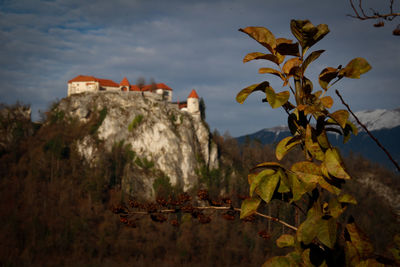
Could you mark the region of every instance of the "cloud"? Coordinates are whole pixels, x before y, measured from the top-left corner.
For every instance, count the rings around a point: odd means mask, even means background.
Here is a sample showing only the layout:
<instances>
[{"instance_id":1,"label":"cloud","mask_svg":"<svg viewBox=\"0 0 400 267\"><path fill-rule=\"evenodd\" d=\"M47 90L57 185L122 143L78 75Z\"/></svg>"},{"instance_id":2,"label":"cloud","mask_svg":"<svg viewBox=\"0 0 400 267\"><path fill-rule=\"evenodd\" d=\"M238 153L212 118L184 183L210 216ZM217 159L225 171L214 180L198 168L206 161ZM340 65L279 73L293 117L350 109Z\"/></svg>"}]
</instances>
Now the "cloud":
<instances>
[{"instance_id":1,"label":"cloud","mask_svg":"<svg viewBox=\"0 0 400 267\"><path fill-rule=\"evenodd\" d=\"M400 96L398 88L399 80L397 73L400 66L400 49L395 38L389 32L346 17L351 11L347 4L334 1L299 0L201 1L148 1L138 0L96 1L60 0L50 1L14 0L0 3L0 100L9 103L19 100L30 102L34 110L46 108L49 102L66 96L67 81L79 74L83 74L112 79L118 82L125 76L133 83L138 77L153 78L158 82L164 82L174 89L174 96L185 99L193 87L207 102L207 119L212 127L222 131L229 130L233 136L285 123L284 114L279 110L273 110L260 102L261 94L252 96L241 106L234 101L237 93L243 87L268 79L276 91L280 91L282 83L274 77L258 74L258 68L269 65L262 61L243 64L242 59L248 52L263 51L263 47L236 30L241 27L262 25L267 26L278 37L291 37L289 23L291 18L309 18L314 24L327 23L332 31L314 48L328 50L307 70L307 74L318 86L317 76L324 67L345 64L354 57L361 56L369 60L374 69L359 80L343 80L338 88L356 109L366 109L394 107Z\"/></svg>"}]
</instances>

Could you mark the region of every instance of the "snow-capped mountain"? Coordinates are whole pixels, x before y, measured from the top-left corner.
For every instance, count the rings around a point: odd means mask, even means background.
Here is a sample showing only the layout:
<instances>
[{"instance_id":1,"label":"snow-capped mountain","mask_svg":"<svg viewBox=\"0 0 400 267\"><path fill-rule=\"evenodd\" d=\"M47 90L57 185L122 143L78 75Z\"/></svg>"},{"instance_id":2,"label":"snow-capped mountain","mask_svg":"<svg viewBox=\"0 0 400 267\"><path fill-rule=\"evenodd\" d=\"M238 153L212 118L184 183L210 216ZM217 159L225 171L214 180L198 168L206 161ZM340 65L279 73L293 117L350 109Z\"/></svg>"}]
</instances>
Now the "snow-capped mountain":
<instances>
[{"instance_id":1,"label":"snow-capped mountain","mask_svg":"<svg viewBox=\"0 0 400 267\"><path fill-rule=\"evenodd\" d=\"M394 159L400 162L400 108L392 110L379 109L371 111L360 111L355 113L358 118L389 151L392 155ZM380 163L390 168L393 168L393 166L384 153L367 134L366 132L360 131L357 136L352 136L350 140L344 145L342 139L339 135L333 134L331 135L330 140L333 146L339 147L345 155L351 151L360 154L374 162ZM242 136L236 138L239 143L245 143L250 140L257 140L264 144L273 144L278 142L284 138L291 135L287 126L278 126L271 128L266 128L254 133ZM350 118L360 130L362 128L356 123L354 118L350 114Z\"/></svg>"},{"instance_id":2,"label":"snow-capped mountain","mask_svg":"<svg viewBox=\"0 0 400 267\"><path fill-rule=\"evenodd\" d=\"M367 129L371 131L383 129L391 129L400 126L400 108L392 110L380 109L364 111L360 111L355 113L359 119L367 128ZM352 116L350 115L352 121L355 122ZM359 125L355 124L359 127Z\"/></svg>"}]
</instances>

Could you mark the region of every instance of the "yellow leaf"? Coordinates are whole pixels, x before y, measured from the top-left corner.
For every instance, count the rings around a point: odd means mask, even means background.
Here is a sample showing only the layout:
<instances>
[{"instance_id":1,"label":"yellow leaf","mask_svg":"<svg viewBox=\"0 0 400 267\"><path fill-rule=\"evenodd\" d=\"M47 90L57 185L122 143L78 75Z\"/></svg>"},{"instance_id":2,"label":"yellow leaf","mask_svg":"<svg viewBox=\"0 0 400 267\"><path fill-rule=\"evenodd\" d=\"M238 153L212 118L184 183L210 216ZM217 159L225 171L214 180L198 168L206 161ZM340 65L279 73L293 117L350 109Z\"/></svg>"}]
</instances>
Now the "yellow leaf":
<instances>
[{"instance_id":1,"label":"yellow leaf","mask_svg":"<svg viewBox=\"0 0 400 267\"><path fill-rule=\"evenodd\" d=\"M260 74L272 74L280 78L284 81L285 81L285 78L280 71L277 70L272 68L260 68L259 71Z\"/></svg>"},{"instance_id":2,"label":"yellow leaf","mask_svg":"<svg viewBox=\"0 0 400 267\"><path fill-rule=\"evenodd\" d=\"M242 219L251 215L255 213L261 201L261 199L257 197L252 198L246 199L242 202L241 208L240 217L240 219Z\"/></svg>"},{"instance_id":3,"label":"yellow leaf","mask_svg":"<svg viewBox=\"0 0 400 267\"><path fill-rule=\"evenodd\" d=\"M252 181L252 182L250 185L250 197L254 196L253 195L253 193L257 186L262 182L264 178L274 174L276 172L272 169L267 169L263 170L256 175Z\"/></svg>"},{"instance_id":4,"label":"yellow leaf","mask_svg":"<svg viewBox=\"0 0 400 267\"><path fill-rule=\"evenodd\" d=\"M274 55L270 54L266 54L259 52L253 52L248 54L244 57L243 62L244 63L254 60L263 59L271 61L277 64L279 64L279 59Z\"/></svg>"},{"instance_id":5,"label":"yellow leaf","mask_svg":"<svg viewBox=\"0 0 400 267\"><path fill-rule=\"evenodd\" d=\"M305 146L307 150L308 151L309 151L312 156L318 160L323 161L325 156L318 142L314 142L312 137L312 127L308 124L307 124L305 140Z\"/></svg>"},{"instance_id":6,"label":"yellow leaf","mask_svg":"<svg viewBox=\"0 0 400 267\"><path fill-rule=\"evenodd\" d=\"M348 120L349 116L349 115L348 111L344 110L339 110L333 113L328 115L330 117L336 121L341 127L342 128L344 129Z\"/></svg>"},{"instance_id":7,"label":"yellow leaf","mask_svg":"<svg viewBox=\"0 0 400 267\"><path fill-rule=\"evenodd\" d=\"M291 170L297 174L301 179L304 182L308 184L310 183L317 184L322 174L319 166L312 162L304 161L300 162L298 162L292 165L292 166Z\"/></svg>"},{"instance_id":8,"label":"yellow leaf","mask_svg":"<svg viewBox=\"0 0 400 267\"><path fill-rule=\"evenodd\" d=\"M279 181L279 173L278 175L277 173L270 176L264 177L257 188L256 193L267 203L269 203L272 198L273 195Z\"/></svg>"},{"instance_id":9,"label":"yellow leaf","mask_svg":"<svg viewBox=\"0 0 400 267\"><path fill-rule=\"evenodd\" d=\"M276 241L277 246L281 248L286 247L294 246L294 236L293 236L289 234L284 234L280 236Z\"/></svg>"},{"instance_id":10,"label":"yellow leaf","mask_svg":"<svg viewBox=\"0 0 400 267\"><path fill-rule=\"evenodd\" d=\"M344 164L338 150L335 148L331 148L326 150L325 155L325 159L324 163L327 170L329 174L338 178L345 179L350 179L350 175L346 172L344 168Z\"/></svg>"},{"instance_id":11,"label":"yellow leaf","mask_svg":"<svg viewBox=\"0 0 400 267\"><path fill-rule=\"evenodd\" d=\"M269 82L265 81L263 82L258 84L254 84L243 89L238 93L236 97L236 101L241 104L245 103L244 102L250 94L256 91L265 91L265 88L269 87Z\"/></svg>"},{"instance_id":12,"label":"yellow leaf","mask_svg":"<svg viewBox=\"0 0 400 267\"><path fill-rule=\"evenodd\" d=\"M276 94L273 89L274 88L269 87L265 89L266 97L267 95L267 100L272 108L275 108L273 109L280 107L285 104L288 100L290 96L290 94L288 91L284 91Z\"/></svg>"},{"instance_id":13,"label":"yellow leaf","mask_svg":"<svg viewBox=\"0 0 400 267\"><path fill-rule=\"evenodd\" d=\"M278 144L275 151L277 159L280 160L293 148L297 145L301 143L301 138L298 137L300 136L295 137L289 136L291 137L287 137L281 140Z\"/></svg>"},{"instance_id":14,"label":"yellow leaf","mask_svg":"<svg viewBox=\"0 0 400 267\"><path fill-rule=\"evenodd\" d=\"M302 64L302 60L296 57L297 58L292 58L286 61L282 68L283 72L288 75L290 72L290 71L292 68L300 66Z\"/></svg>"},{"instance_id":15,"label":"yellow leaf","mask_svg":"<svg viewBox=\"0 0 400 267\"><path fill-rule=\"evenodd\" d=\"M263 27L247 27L243 29L238 30L247 34L269 50L273 54L276 46L276 40L274 35L267 29Z\"/></svg>"},{"instance_id":16,"label":"yellow leaf","mask_svg":"<svg viewBox=\"0 0 400 267\"><path fill-rule=\"evenodd\" d=\"M355 58L349 62L346 66L346 67L340 70L338 75L344 77L342 76L349 78L354 78L359 79L361 74L368 72L371 68L370 64L363 58Z\"/></svg>"},{"instance_id":17,"label":"yellow leaf","mask_svg":"<svg viewBox=\"0 0 400 267\"><path fill-rule=\"evenodd\" d=\"M319 83L321 87L322 88L326 91L328 89L328 85L333 79L337 78L338 74L338 69L330 67L326 67L328 68L323 69L319 76Z\"/></svg>"},{"instance_id":18,"label":"yellow leaf","mask_svg":"<svg viewBox=\"0 0 400 267\"><path fill-rule=\"evenodd\" d=\"M332 107L333 103L333 99L329 96L324 96L326 97L322 97L320 100L323 106L328 109Z\"/></svg>"}]
</instances>

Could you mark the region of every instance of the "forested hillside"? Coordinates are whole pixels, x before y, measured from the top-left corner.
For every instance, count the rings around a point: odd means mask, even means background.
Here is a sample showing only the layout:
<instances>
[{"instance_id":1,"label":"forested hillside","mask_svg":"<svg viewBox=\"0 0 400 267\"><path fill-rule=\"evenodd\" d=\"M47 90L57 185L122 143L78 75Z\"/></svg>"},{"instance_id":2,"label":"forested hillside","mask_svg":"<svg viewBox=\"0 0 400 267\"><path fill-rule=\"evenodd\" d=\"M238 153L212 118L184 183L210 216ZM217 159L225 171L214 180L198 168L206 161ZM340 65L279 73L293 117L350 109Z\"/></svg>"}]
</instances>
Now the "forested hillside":
<instances>
[{"instance_id":1,"label":"forested hillside","mask_svg":"<svg viewBox=\"0 0 400 267\"><path fill-rule=\"evenodd\" d=\"M122 265L145 266L259 266L268 258L274 255L284 254L285 250L276 248L275 239L283 233L292 231L277 224L260 218L244 221L239 219L237 214L228 220L224 213L213 212L206 215L211 217L211 223L204 224L198 219L178 213L169 215L168 221L161 223L152 221L148 216L138 216L132 228L122 224L119 217L112 213L112 208L133 199L140 201L135 195L128 195L121 190L121 178L128 163L133 160L131 150L119 142L109 151L104 149L96 166L91 166L72 144L91 132L95 137L100 118L95 116L84 123L77 120L66 120L50 109L39 123L32 123L29 117L22 114L29 108L18 105L9 107L13 116L1 117L0 186L0 216L2 220L0 227L0 266L118 266ZM195 200L198 189L207 189L212 200L219 201L223 197L231 199L234 206L239 206L248 191L247 174L255 163L274 160L273 147L255 142L240 144L232 137L214 132L211 137L217 145L221 164L218 169L210 170L201 166L195 170L200 179L188 193ZM374 189L362 180L368 175L375 181L392 189L395 196L398 191L398 175L375 165L360 157L349 156L346 160L348 170L355 178L346 189L355 195L360 205L351 212L361 227L369 233L377 251L383 253L399 225L399 218L390 200L379 195ZM294 223L293 209L273 200L269 208L263 207L261 211ZM181 187L171 185L169 181L161 177L152 185L158 195L175 197L183 192ZM159 175L158 171L143 163L134 163L134 171L147 177ZM283 165L289 165L303 155L299 152L284 158Z\"/></svg>"}]
</instances>

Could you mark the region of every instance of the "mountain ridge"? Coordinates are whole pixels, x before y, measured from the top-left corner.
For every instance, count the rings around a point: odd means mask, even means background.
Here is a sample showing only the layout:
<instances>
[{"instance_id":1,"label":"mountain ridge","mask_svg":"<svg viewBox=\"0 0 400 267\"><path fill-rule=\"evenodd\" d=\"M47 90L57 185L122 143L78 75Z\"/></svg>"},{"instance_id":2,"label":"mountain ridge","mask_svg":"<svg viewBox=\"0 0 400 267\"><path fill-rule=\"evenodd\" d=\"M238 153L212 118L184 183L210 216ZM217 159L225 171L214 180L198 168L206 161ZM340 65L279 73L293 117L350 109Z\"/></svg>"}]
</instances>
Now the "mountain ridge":
<instances>
[{"instance_id":1,"label":"mountain ridge","mask_svg":"<svg viewBox=\"0 0 400 267\"><path fill-rule=\"evenodd\" d=\"M400 163L400 142L396 136L400 136L400 107L392 110L381 109L360 111L355 113L359 119L373 134L390 152L396 161ZM351 119L360 130L357 136L353 135L349 141L344 145L342 139L338 134L329 134L329 138L333 146L339 147L344 154L347 155L351 152L362 155L371 161L379 163L391 169L393 168L392 163L388 160L386 155L357 123L351 115ZM291 135L287 126L277 126L270 128L265 128L259 131L249 134L236 137L239 143L244 143L254 139L264 144L273 144L278 142L284 138Z\"/></svg>"}]
</instances>

